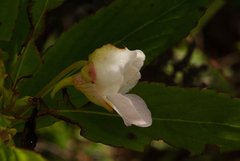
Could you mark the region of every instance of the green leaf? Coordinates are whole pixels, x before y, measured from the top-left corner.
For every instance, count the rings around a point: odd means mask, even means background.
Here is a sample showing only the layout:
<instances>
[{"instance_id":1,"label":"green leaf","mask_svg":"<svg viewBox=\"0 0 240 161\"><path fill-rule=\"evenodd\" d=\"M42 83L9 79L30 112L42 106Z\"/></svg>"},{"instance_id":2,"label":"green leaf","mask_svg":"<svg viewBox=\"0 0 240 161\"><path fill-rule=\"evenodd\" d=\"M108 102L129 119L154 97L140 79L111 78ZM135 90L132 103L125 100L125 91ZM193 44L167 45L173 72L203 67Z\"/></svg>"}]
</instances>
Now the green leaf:
<instances>
[{"instance_id":1,"label":"green leaf","mask_svg":"<svg viewBox=\"0 0 240 161\"><path fill-rule=\"evenodd\" d=\"M10 127L11 122L5 117L0 113L0 127L1 131L4 127L5 130L9 125Z\"/></svg>"},{"instance_id":2,"label":"green leaf","mask_svg":"<svg viewBox=\"0 0 240 161\"><path fill-rule=\"evenodd\" d=\"M8 0L6 1L0 1L0 36L0 41L10 41L13 33L14 32L14 28L18 14L19 10L19 0Z\"/></svg>"},{"instance_id":3,"label":"green leaf","mask_svg":"<svg viewBox=\"0 0 240 161\"><path fill-rule=\"evenodd\" d=\"M204 13L203 8L206 8L210 0L193 1L191 0L139 0L119 0L102 9L95 14L88 17L82 21L73 25L68 31L63 33L54 46L49 48L43 56L44 65L34 77L30 80L25 81L20 88L21 92L20 95L29 95L34 96L49 82L59 73L67 67L78 60L87 60L88 54L92 53L95 49L100 47L105 44L110 43L114 44L120 47L127 46L130 50L140 49L144 51L146 55L146 64L153 60L153 58L160 54L180 40L187 36L188 32L195 26L198 20Z\"/></svg>"},{"instance_id":4,"label":"green leaf","mask_svg":"<svg viewBox=\"0 0 240 161\"><path fill-rule=\"evenodd\" d=\"M42 59L41 58L40 54L37 49L33 41L30 41L27 46L23 53L19 56L11 74L11 79L14 80L14 85L16 85L16 84L20 79L26 77L24 78L32 77L35 72L40 68L43 63Z\"/></svg>"},{"instance_id":5,"label":"green leaf","mask_svg":"<svg viewBox=\"0 0 240 161\"><path fill-rule=\"evenodd\" d=\"M138 83L136 87L130 92L138 95L144 99L148 106L152 114L153 122L152 126L145 128L133 126L129 127L126 127L121 117L115 113L111 114L103 108L90 103L81 110L73 110L71 104L65 95L64 100L59 102L59 108L54 115L59 118L80 126L81 128L81 135L90 140L117 147L123 147L139 151L143 151L145 146L148 146L152 140L161 140L175 147L188 149L192 155L198 155L202 153L206 144L214 144L219 146L221 152L236 150L240 150L240 141L239 137L240 133L240 124L239 120L240 112L240 100L232 98L227 94L221 94L211 90L201 90L197 88L191 89L186 89L178 87L167 87L163 84L145 83Z\"/></svg>"},{"instance_id":6,"label":"green leaf","mask_svg":"<svg viewBox=\"0 0 240 161\"><path fill-rule=\"evenodd\" d=\"M5 67L3 61L1 60L1 56L0 58L0 102L1 112L3 109L2 105L3 103L3 88L5 80L6 75L5 74ZM1 127L1 122L0 125ZM1 53L1 49L0 51Z\"/></svg>"},{"instance_id":7,"label":"green leaf","mask_svg":"<svg viewBox=\"0 0 240 161\"><path fill-rule=\"evenodd\" d=\"M10 53L10 58L6 64L6 70L9 75L11 72L18 55L22 49L23 46L25 46L24 42L26 41L29 36L31 27L31 25L28 19L27 8L28 4L28 0L20 0L20 4L19 7L20 9L16 24L12 38L10 42L0 42L0 49L1 47L3 51L6 52ZM5 87L9 88L11 82L10 79L7 79L7 84Z\"/></svg>"},{"instance_id":8,"label":"green leaf","mask_svg":"<svg viewBox=\"0 0 240 161\"><path fill-rule=\"evenodd\" d=\"M29 8L28 6L29 13L29 17L31 21L32 25L33 29L34 27L33 39L35 40L41 35L44 30L44 25L45 15L47 11L52 10L60 6L65 0L53 0L55 1L49 0L40 0L42 1L36 0L30 0L29 3Z\"/></svg>"},{"instance_id":9,"label":"green leaf","mask_svg":"<svg viewBox=\"0 0 240 161\"><path fill-rule=\"evenodd\" d=\"M49 10L53 9L61 5L64 0L52 1L46 0L40 1L34 0L30 0L28 6L29 16L31 23L32 27L32 31L31 36L25 48L19 57L14 67L12 72L11 77L13 81L13 87L15 87L18 82L21 78L32 77L37 71L41 66L43 63L40 54L35 46L35 41L42 33L44 29L44 23L45 13Z\"/></svg>"},{"instance_id":10,"label":"green leaf","mask_svg":"<svg viewBox=\"0 0 240 161\"><path fill-rule=\"evenodd\" d=\"M5 76L6 78L5 73L5 67L3 62L0 57L0 95L2 95L3 86L5 81Z\"/></svg>"},{"instance_id":11,"label":"green leaf","mask_svg":"<svg viewBox=\"0 0 240 161\"><path fill-rule=\"evenodd\" d=\"M39 115L41 115L36 121L36 128L39 128L51 125L55 122L59 121L59 119L49 115L51 113L47 112L48 115L46 115L47 108L51 110L56 109L54 108L58 107L58 103L57 101L62 99L62 92L58 92L52 100L49 95L50 94L45 95L42 99L43 99L44 103L39 105L40 109ZM84 94L83 94L72 86L69 86L67 92L72 94L69 96L71 100L71 104L75 106L74 108L76 108L84 106L89 101L85 96ZM11 127L17 129L18 132L23 131L24 127L25 121L21 119L17 119L16 121L15 119ZM31 114L31 110L30 109L28 113L27 114L29 118ZM43 115L42 114L42 113L46 113ZM26 118L26 115L25 116Z\"/></svg>"},{"instance_id":12,"label":"green leaf","mask_svg":"<svg viewBox=\"0 0 240 161\"><path fill-rule=\"evenodd\" d=\"M2 57L3 61L7 61L9 59L10 53L2 51L1 47L0 50L0 57Z\"/></svg>"},{"instance_id":13,"label":"green leaf","mask_svg":"<svg viewBox=\"0 0 240 161\"><path fill-rule=\"evenodd\" d=\"M47 116L42 116L36 119L36 128L39 128L49 126L55 123L56 122L60 121L60 120L50 115L45 115ZM18 132L22 132L24 129L24 128L26 121L21 119L20 119L13 121L13 126L10 127L13 128L17 130Z\"/></svg>"},{"instance_id":14,"label":"green leaf","mask_svg":"<svg viewBox=\"0 0 240 161\"><path fill-rule=\"evenodd\" d=\"M28 19L27 9L28 1L26 0L20 0L19 9L20 9L16 22L15 29L14 27L14 32L12 38L10 42L0 42L0 49L1 47L3 51L8 52L11 54L11 59L14 59L14 55L20 54L19 53L20 51L24 42L26 41L30 33L30 23ZM7 0L6 2L8 2ZM10 62L12 62L11 60Z\"/></svg>"},{"instance_id":15,"label":"green leaf","mask_svg":"<svg viewBox=\"0 0 240 161\"><path fill-rule=\"evenodd\" d=\"M13 146L11 146L0 141L0 160L3 161L34 161L47 161L38 154L32 151L21 149L17 148Z\"/></svg>"}]
</instances>

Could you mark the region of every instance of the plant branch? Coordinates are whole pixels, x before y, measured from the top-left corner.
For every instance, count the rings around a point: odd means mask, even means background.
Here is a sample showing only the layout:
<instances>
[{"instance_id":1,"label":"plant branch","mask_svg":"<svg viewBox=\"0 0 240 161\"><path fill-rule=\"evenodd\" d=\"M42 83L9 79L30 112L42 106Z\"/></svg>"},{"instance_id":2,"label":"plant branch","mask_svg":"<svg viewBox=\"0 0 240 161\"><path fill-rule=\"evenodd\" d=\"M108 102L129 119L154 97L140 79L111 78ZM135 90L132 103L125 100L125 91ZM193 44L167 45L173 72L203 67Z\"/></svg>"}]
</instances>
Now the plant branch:
<instances>
[{"instance_id":1,"label":"plant branch","mask_svg":"<svg viewBox=\"0 0 240 161\"><path fill-rule=\"evenodd\" d=\"M60 73L51 81L38 93L35 97L39 98L43 96L45 95L43 94L46 94L48 90L50 90L54 85L55 84L62 78L71 71L76 68L84 66L88 63L88 61L82 60L77 62L76 62L71 65L65 69Z\"/></svg>"}]
</instances>

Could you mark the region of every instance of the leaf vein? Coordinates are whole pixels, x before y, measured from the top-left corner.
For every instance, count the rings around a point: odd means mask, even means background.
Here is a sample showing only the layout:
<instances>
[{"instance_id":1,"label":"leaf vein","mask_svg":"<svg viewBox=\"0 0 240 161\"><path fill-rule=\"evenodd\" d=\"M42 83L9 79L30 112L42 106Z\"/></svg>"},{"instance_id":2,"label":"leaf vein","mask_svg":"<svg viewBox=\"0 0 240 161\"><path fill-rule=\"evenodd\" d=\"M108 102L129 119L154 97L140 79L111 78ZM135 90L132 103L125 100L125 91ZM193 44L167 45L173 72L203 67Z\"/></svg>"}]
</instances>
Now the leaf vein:
<instances>
[{"instance_id":1,"label":"leaf vein","mask_svg":"<svg viewBox=\"0 0 240 161\"><path fill-rule=\"evenodd\" d=\"M240 128L240 126L236 125L234 125L226 123L209 122L205 121L207 122L197 121L189 120L175 119L159 118L152 118L153 120L160 121L178 122L189 123L198 124L202 125L205 124L214 125L218 125L227 126L235 128ZM117 114L108 113L93 111L77 110L57 110L56 113L77 113L75 112L84 113L96 115L99 115L115 117L121 117Z\"/></svg>"},{"instance_id":2,"label":"leaf vein","mask_svg":"<svg viewBox=\"0 0 240 161\"><path fill-rule=\"evenodd\" d=\"M187 0L183 0L182 2L175 6L171 8L162 14L151 20L147 22L141 26L130 33L124 37L120 40L112 44L114 45L115 45L115 46L123 41L138 31L151 24L155 21L171 11L178 7L185 1Z\"/></svg>"}]
</instances>

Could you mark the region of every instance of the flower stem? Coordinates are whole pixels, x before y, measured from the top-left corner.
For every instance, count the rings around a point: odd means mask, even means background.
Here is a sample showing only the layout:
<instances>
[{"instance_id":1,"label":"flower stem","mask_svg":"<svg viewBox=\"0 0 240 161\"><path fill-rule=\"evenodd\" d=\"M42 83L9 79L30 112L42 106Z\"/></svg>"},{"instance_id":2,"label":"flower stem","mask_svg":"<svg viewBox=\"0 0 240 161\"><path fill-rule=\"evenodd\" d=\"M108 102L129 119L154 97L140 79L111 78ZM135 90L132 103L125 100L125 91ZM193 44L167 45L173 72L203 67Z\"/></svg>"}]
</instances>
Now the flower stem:
<instances>
[{"instance_id":1,"label":"flower stem","mask_svg":"<svg viewBox=\"0 0 240 161\"><path fill-rule=\"evenodd\" d=\"M72 76L65 78L58 82L53 89L50 95L51 98L53 99L55 95L55 93L61 89L63 87L68 85L72 85L73 84L72 81Z\"/></svg>"},{"instance_id":2,"label":"flower stem","mask_svg":"<svg viewBox=\"0 0 240 161\"><path fill-rule=\"evenodd\" d=\"M54 86L54 84L55 84L62 78L71 71L75 69L76 68L84 66L88 63L88 61L82 60L77 62L76 62L71 65L65 69L60 73L45 86L35 97L39 98L46 94L46 92Z\"/></svg>"}]
</instances>

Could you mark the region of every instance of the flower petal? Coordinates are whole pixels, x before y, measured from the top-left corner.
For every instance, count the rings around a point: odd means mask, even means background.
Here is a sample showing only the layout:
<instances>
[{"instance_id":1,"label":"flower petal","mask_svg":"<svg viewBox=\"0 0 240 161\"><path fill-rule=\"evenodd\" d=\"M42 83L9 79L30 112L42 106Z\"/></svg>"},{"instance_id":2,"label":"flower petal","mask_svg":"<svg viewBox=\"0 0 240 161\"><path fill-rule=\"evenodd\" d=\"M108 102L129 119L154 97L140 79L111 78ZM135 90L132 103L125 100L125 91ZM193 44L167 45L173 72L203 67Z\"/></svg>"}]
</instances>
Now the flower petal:
<instances>
[{"instance_id":1,"label":"flower petal","mask_svg":"<svg viewBox=\"0 0 240 161\"><path fill-rule=\"evenodd\" d=\"M84 82L86 81L82 78L81 73L75 74L77 75L72 76L72 82L75 88L81 91L89 100L95 104L103 107L109 111L111 112L113 111L112 109L113 105L102 95L97 87L97 86L93 83Z\"/></svg>"},{"instance_id":2,"label":"flower petal","mask_svg":"<svg viewBox=\"0 0 240 161\"><path fill-rule=\"evenodd\" d=\"M84 66L81 70L81 75L83 79L87 82L92 82L93 84L96 80L96 73L93 62L91 62L89 61L87 65Z\"/></svg>"},{"instance_id":3,"label":"flower petal","mask_svg":"<svg viewBox=\"0 0 240 161\"><path fill-rule=\"evenodd\" d=\"M152 123L151 113L147 107L147 106L143 99L136 95L132 94L120 95L122 94L109 94L111 95L107 95L107 99L115 106L113 107L116 111L123 119L126 126L131 126L131 124L142 127L147 127L151 125Z\"/></svg>"},{"instance_id":4,"label":"flower petal","mask_svg":"<svg viewBox=\"0 0 240 161\"><path fill-rule=\"evenodd\" d=\"M137 95L133 94L125 94L124 96L131 100L139 115L146 123L144 126L141 127L146 127L151 126L152 122L152 118L151 113L147 106L145 102L142 98Z\"/></svg>"},{"instance_id":5,"label":"flower petal","mask_svg":"<svg viewBox=\"0 0 240 161\"><path fill-rule=\"evenodd\" d=\"M141 75L138 69L134 66L130 66L123 74L124 79L120 89L118 92L118 93L123 94L127 93L131 89L135 86L141 77Z\"/></svg>"},{"instance_id":6,"label":"flower petal","mask_svg":"<svg viewBox=\"0 0 240 161\"><path fill-rule=\"evenodd\" d=\"M101 95L105 97L107 95L114 93L118 93L118 92L123 81L123 76L121 76L121 78L112 84L108 86L100 86L96 84L95 85L97 89L98 89L101 94Z\"/></svg>"},{"instance_id":7,"label":"flower petal","mask_svg":"<svg viewBox=\"0 0 240 161\"><path fill-rule=\"evenodd\" d=\"M131 51L126 48L124 49L120 49L110 44L107 44L100 48L95 50L89 57L89 61L93 62L96 73L96 79L95 83L101 86L107 86L120 79L120 78L124 72L133 62L136 58L137 56L137 52L135 51Z\"/></svg>"},{"instance_id":8,"label":"flower petal","mask_svg":"<svg viewBox=\"0 0 240 161\"><path fill-rule=\"evenodd\" d=\"M135 60L132 64L134 66L139 70L140 70L144 63L145 58L145 54L140 50L134 50L137 52L137 56Z\"/></svg>"}]
</instances>

